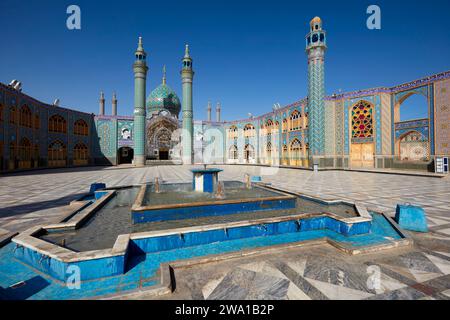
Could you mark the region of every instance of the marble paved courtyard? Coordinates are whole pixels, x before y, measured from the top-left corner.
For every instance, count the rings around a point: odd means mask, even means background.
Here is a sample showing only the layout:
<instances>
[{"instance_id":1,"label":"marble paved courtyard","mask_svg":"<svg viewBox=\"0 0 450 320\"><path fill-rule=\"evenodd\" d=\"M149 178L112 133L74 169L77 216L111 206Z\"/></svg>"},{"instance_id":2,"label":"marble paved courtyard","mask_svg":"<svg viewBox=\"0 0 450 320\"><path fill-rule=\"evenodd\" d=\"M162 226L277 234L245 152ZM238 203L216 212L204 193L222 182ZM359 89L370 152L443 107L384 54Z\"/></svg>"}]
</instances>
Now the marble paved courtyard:
<instances>
[{"instance_id":1,"label":"marble paved courtyard","mask_svg":"<svg viewBox=\"0 0 450 320\"><path fill-rule=\"evenodd\" d=\"M330 199L343 199L360 203L370 208L381 210L393 216L396 203L411 203L423 206L428 216L430 232L425 234L409 233L415 242L414 247L356 256L348 256L327 245L321 245L281 250L275 254L267 254L200 265L175 271L176 287L174 294L163 298L170 299L394 299L450 299L450 178L441 178L344 171L327 171L315 173L303 170L268 168L252 166L216 166L224 169L220 176L222 180L243 180L244 174L262 175L264 180L282 188ZM191 174L188 166L156 166L143 168L123 167L91 167L87 168L46 170L0 176L0 237L13 232L19 232L36 225L56 222L65 214L61 208L87 191L92 182L104 182L110 187L152 182L156 176L165 182L191 181ZM151 298L144 295L138 298Z\"/></svg>"}]
</instances>

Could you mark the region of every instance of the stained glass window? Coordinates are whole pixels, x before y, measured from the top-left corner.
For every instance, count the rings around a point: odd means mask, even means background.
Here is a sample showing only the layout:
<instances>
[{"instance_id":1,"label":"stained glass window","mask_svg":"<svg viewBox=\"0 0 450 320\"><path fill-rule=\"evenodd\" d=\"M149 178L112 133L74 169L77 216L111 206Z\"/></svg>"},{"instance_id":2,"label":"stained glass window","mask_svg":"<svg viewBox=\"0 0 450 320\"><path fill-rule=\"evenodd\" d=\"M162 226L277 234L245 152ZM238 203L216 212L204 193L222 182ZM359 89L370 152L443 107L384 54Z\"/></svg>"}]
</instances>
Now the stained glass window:
<instances>
[{"instance_id":1,"label":"stained glass window","mask_svg":"<svg viewBox=\"0 0 450 320\"><path fill-rule=\"evenodd\" d=\"M373 138L373 106L369 103L365 101L360 101L355 105L353 106L352 111L352 138L360 139L369 138Z\"/></svg>"}]
</instances>

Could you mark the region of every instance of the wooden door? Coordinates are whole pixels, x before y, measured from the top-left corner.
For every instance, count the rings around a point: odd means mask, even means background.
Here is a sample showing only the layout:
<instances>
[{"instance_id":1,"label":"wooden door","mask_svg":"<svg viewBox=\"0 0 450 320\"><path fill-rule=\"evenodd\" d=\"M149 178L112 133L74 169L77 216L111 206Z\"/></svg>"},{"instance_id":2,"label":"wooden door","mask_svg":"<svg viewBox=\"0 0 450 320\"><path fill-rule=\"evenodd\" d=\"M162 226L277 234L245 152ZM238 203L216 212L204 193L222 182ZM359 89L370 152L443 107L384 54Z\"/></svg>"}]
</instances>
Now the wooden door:
<instances>
[{"instance_id":1,"label":"wooden door","mask_svg":"<svg viewBox=\"0 0 450 320\"><path fill-rule=\"evenodd\" d=\"M365 143L363 144L351 144L351 168L374 168L374 143Z\"/></svg>"}]
</instances>

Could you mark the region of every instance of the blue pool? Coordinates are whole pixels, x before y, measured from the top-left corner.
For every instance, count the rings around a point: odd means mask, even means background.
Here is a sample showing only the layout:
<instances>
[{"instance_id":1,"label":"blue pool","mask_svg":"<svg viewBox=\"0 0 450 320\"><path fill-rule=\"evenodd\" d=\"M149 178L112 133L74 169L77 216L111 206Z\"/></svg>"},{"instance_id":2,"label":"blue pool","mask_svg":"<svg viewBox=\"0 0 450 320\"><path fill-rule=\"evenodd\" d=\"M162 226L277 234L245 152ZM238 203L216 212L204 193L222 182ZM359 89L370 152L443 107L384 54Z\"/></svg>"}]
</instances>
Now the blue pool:
<instances>
[{"instance_id":1,"label":"blue pool","mask_svg":"<svg viewBox=\"0 0 450 320\"><path fill-rule=\"evenodd\" d=\"M95 279L82 282L80 290L71 290L66 287L63 282L37 270L14 257L15 244L11 243L0 250L0 297L4 299L76 299L107 295L142 288L154 286L159 283L158 271L161 263L251 249L323 238L328 238L350 248L359 248L391 243L402 238L402 237L385 217L379 214L372 214L373 219L371 231L365 234L345 235L328 228L298 232L297 231L267 235L257 235L248 237L197 245L180 247L176 244L166 250L158 251L158 248L146 248L151 253L144 253L142 245L138 242L133 241L132 249L127 256L123 274ZM92 274L95 265L86 265L78 264L82 273ZM25 284L14 289L9 286L25 280Z\"/></svg>"}]
</instances>

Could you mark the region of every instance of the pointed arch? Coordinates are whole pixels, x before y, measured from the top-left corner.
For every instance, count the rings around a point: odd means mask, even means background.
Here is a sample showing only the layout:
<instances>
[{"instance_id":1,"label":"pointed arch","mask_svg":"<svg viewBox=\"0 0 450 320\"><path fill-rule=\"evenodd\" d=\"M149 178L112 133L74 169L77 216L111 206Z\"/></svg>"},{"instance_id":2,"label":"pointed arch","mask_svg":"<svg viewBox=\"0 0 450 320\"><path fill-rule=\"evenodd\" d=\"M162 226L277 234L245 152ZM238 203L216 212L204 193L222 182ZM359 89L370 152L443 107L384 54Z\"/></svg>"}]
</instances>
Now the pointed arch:
<instances>
[{"instance_id":1,"label":"pointed arch","mask_svg":"<svg viewBox=\"0 0 450 320\"><path fill-rule=\"evenodd\" d=\"M228 131L228 139L231 140L237 140L238 136L238 127L236 125L232 125L232 127L231 125L227 131Z\"/></svg>"},{"instance_id":2,"label":"pointed arch","mask_svg":"<svg viewBox=\"0 0 450 320\"><path fill-rule=\"evenodd\" d=\"M282 122L282 132L285 133L288 131L288 121L285 117Z\"/></svg>"},{"instance_id":3,"label":"pointed arch","mask_svg":"<svg viewBox=\"0 0 450 320\"><path fill-rule=\"evenodd\" d=\"M301 114L298 110L294 110L291 114L289 120L289 131L294 131L298 130L302 128L301 118Z\"/></svg>"},{"instance_id":4,"label":"pointed arch","mask_svg":"<svg viewBox=\"0 0 450 320\"><path fill-rule=\"evenodd\" d=\"M48 166L51 167L62 167L67 165L67 149L64 143L58 140L57 140L48 145Z\"/></svg>"},{"instance_id":5,"label":"pointed arch","mask_svg":"<svg viewBox=\"0 0 450 320\"><path fill-rule=\"evenodd\" d=\"M26 169L31 168L32 152L33 151L32 144L28 138L24 137L20 140L18 147L18 158L19 162L18 165L19 169Z\"/></svg>"},{"instance_id":6,"label":"pointed arch","mask_svg":"<svg viewBox=\"0 0 450 320\"><path fill-rule=\"evenodd\" d=\"M244 159L246 163L256 163L255 154L255 148L250 144L246 144L244 148Z\"/></svg>"},{"instance_id":7,"label":"pointed arch","mask_svg":"<svg viewBox=\"0 0 450 320\"><path fill-rule=\"evenodd\" d=\"M87 123L83 119L79 119L75 121L74 126L74 133L75 135L88 136L89 134L89 128Z\"/></svg>"},{"instance_id":8,"label":"pointed arch","mask_svg":"<svg viewBox=\"0 0 450 320\"><path fill-rule=\"evenodd\" d=\"M67 133L67 123L65 119L65 118L60 115L54 115L49 118L48 127L49 132L54 133Z\"/></svg>"},{"instance_id":9,"label":"pointed arch","mask_svg":"<svg viewBox=\"0 0 450 320\"><path fill-rule=\"evenodd\" d=\"M398 140L398 153L400 157L400 160L411 161L425 161L429 159L430 153L429 147L428 140L421 132L414 130L410 130L401 135Z\"/></svg>"},{"instance_id":10,"label":"pointed arch","mask_svg":"<svg viewBox=\"0 0 450 320\"><path fill-rule=\"evenodd\" d=\"M373 104L367 101L363 100L359 100L356 104L352 106L351 112L352 126L352 140L363 140L372 139L374 131L373 128L374 108Z\"/></svg>"},{"instance_id":11,"label":"pointed arch","mask_svg":"<svg viewBox=\"0 0 450 320\"><path fill-rule=\"evenodd\" d=\"M256 130L253 124L249 123L245 125L243 130L244 132L244 137L246 138L250 138L255 137L256 133Z\"/></svg>"},{"instance_id":12,"label":"pointed arch","mask_svg":"<svg viewBox=\"0 0 450 320\"><path fill-rule=\"evenodd\" d=\"M87 165L89 160L89 151L87 146L83 143L77 143L74 147L74 165Z\"/></svg>"},{"instance_id":13,"label":"pointed arch","mask_svg":"<svg viewBox=\"0 0 450 320\"><path fill-rule=\"evenodd\" d=\"M24 127L31 128L32 126L32 113L30 109L27 105L23 105L20 109L19 116L19 124Z\"/></svg>"},{"instance_id":14,"label":"pointed arch","mask_svg":"<svg viewBox=\"0 0 450 320\"><path fill-rule=\"evenodd\" d=\"M229 149L228 154L228 159L232 161L232 162L236 162L238 159L238 147L236 145L232 145Z\"/></svg>"},{"instance_id":15,"label":"pointed arch","mask_svg":"<svg viewBox=\"0 0 450 320\"><path fill-rule=\"evenodd\" d=\"M289 149L290 159L290 164L296 166L301 166L302 155L301 152L302 145L299 139L297 138L295 138L291 141Z\"/></svg>"},{"instance_id":16,"label":"pointed arch","mask_svg":"<svg viewBox=\"0 0 450 320\"><path fill-rule=\"evenodd\" d=\"M289 158L288 160L289 155L288 150L288 146L285 144L283 144L282 149L282 162L281 160L282 165L288 165L289 163Z\"/></svg>"}]
</instances>

